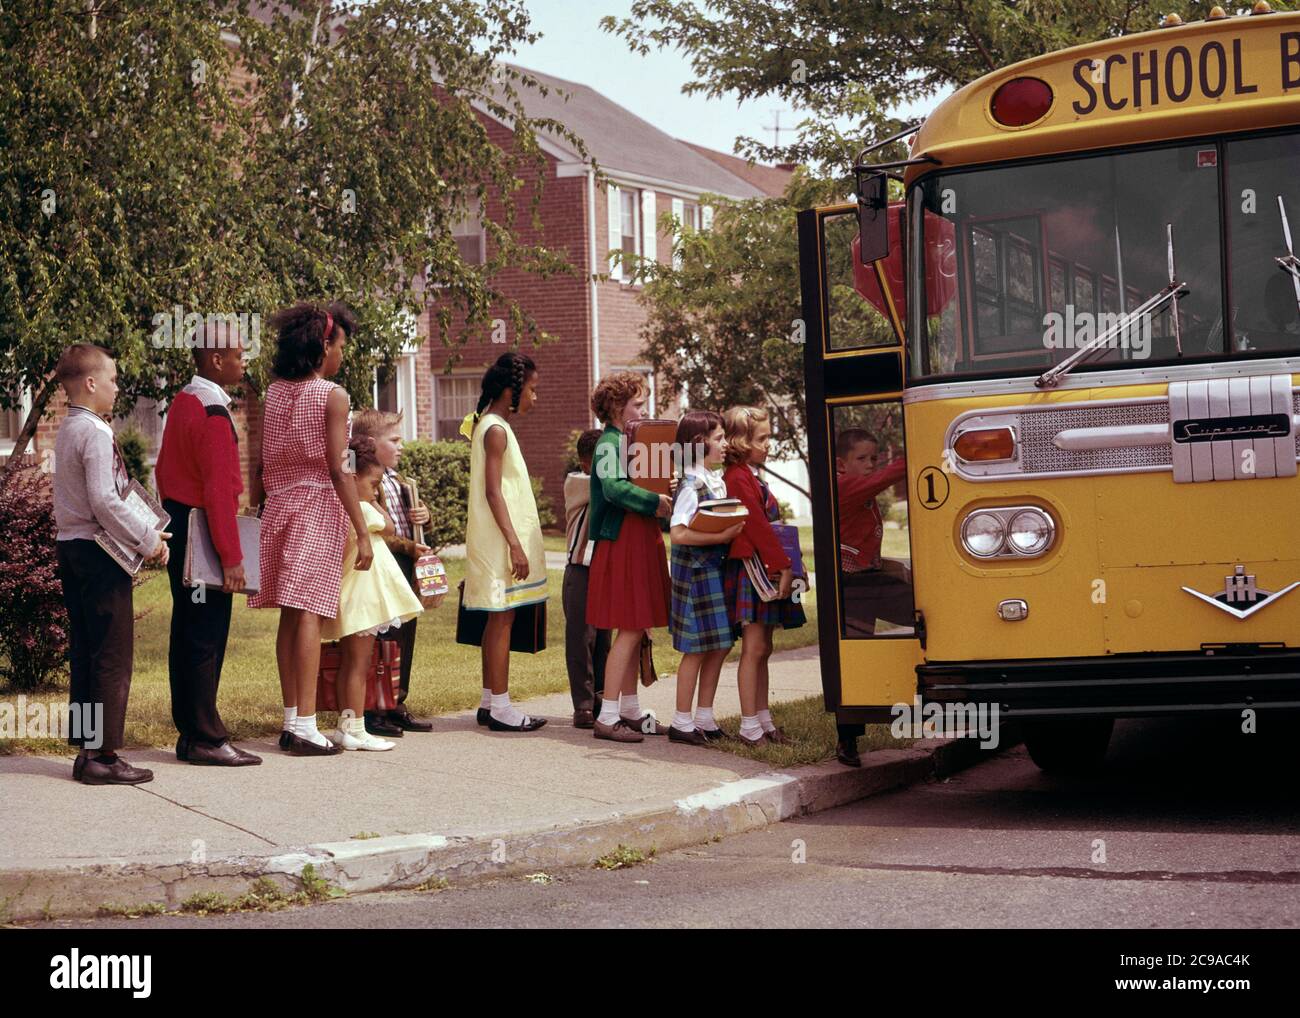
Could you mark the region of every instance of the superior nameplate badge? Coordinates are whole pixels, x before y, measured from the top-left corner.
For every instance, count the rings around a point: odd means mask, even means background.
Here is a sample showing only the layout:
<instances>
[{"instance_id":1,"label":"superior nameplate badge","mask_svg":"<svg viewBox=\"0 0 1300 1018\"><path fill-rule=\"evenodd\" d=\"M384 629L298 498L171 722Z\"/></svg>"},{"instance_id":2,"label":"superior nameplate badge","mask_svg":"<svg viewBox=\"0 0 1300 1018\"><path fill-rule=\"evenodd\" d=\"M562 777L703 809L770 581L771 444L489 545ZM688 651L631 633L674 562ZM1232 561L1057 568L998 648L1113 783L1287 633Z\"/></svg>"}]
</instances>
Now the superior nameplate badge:
<instances>
[{"instance_id":1,"label":"superior nameplate badge","mask_svg":"<svg viewBox=\"0 0 1300 1018\"><path fill-rule=\"evenodd\" d=\"M1236 565L1232 575L1226 576L1223 593L1209 595L1185 586L1181 589L1199 599L1240 619L1245 619L1269 604L1273 603L1300 585L1299 580L1276 592L1272 592L1257 588L1255 574L1246 574L1242 565Z\"/></svg>"}]
</instances>

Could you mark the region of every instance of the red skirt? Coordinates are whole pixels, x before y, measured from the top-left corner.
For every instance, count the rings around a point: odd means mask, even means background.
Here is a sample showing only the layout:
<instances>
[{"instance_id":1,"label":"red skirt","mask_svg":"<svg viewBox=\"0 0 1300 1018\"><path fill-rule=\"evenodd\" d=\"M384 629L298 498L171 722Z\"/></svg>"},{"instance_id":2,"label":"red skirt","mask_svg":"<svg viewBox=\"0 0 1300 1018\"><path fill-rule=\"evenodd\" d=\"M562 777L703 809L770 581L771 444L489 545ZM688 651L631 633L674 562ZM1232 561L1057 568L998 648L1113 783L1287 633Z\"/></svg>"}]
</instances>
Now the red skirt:
<instances>
[{"instance_id":1,"label":"red skirt","mask_svg":"<svg viewBox=\"0 0 1300 1018\"><path fill-rule=\"evenodd\" d=\"M621 523L618 539L611 541L597 541L590 568L587 601L587 623L600 629L636 630L666 627L670 620L671 584L663 538L657 519L627 510Z\"/></svg>"}]
</instances>

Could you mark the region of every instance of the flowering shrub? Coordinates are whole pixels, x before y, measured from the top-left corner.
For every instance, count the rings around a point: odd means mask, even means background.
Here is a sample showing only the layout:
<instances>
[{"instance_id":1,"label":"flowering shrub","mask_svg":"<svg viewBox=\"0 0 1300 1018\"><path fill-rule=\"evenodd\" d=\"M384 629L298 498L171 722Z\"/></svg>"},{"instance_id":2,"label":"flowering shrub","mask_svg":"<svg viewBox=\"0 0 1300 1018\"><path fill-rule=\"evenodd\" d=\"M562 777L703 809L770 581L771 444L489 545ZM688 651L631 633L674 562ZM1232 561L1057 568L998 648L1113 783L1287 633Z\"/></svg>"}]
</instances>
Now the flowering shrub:
<instances>
[{"instance_id":1,"label":"flowering shrub","mask_svg":"<svg viewBox=\"0 0 1300 1018\"><path fill-rule=\"evenodd\" d=\"M32 690L47 682L63 667L68 647L68 625L55 553L56 533L48 475L30 469L16 474L0 493L0 679L12 689L20 691Z\"/></svg>"}]
</instances>

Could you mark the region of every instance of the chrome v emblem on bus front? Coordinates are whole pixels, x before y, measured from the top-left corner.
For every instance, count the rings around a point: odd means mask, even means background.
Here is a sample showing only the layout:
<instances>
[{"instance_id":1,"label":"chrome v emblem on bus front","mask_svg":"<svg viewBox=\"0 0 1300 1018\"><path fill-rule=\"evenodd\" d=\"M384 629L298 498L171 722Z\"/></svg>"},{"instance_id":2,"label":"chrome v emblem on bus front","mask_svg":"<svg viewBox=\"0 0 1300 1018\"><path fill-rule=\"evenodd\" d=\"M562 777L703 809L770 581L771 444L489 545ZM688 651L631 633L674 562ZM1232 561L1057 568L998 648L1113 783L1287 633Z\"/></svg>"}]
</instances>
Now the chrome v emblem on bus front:
<instances>
[{"instance_id":1,"label":"chrome v emblem on bus front","mask_svg":"<svg viewBox=\"0 0 1300 1018\"><path fill-rule=\"evenodd\" d=\"M1300 580L1276 592L1270 592L1257 588L1255 574L1245 574L1243 565L1236 565L1233 575L1225 577L1224 592L1211 596L1185 586L1182 590L1240 619L1245 619L1263 607L1274 602L1300 585Z\"/></svg>"}]
</instances>

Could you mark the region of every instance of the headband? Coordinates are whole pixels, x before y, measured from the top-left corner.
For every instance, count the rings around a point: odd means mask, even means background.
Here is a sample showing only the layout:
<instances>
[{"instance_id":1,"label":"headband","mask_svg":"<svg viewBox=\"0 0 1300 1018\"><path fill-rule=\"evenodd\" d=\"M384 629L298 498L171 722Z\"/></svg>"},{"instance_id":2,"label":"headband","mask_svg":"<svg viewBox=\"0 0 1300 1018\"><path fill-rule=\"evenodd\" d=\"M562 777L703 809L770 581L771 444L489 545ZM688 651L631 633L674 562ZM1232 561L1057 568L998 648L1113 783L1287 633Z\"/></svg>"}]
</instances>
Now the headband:
<instances>
[{"instance_id":1,"label":"headband","mask_svg":"<svg viewBox=\"0 0 1300 1018\"><path fill-rule=\"evenodd\" d=\"M323 344L328 344L334 330L334 320L332 315L327 309L325 312L325 325L322 338Z\"/></svg>"}]
</instances>

